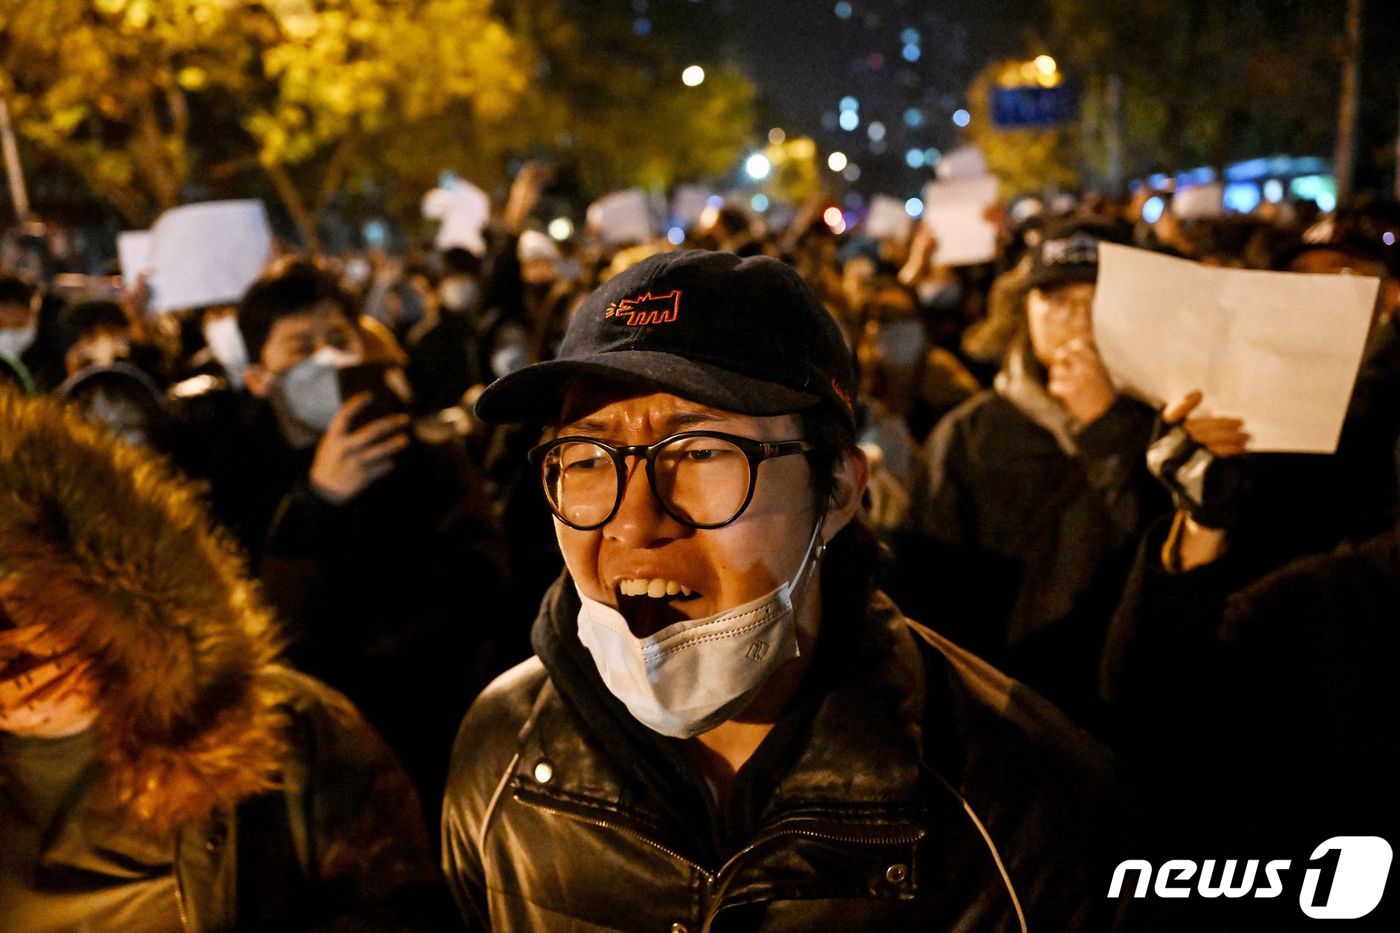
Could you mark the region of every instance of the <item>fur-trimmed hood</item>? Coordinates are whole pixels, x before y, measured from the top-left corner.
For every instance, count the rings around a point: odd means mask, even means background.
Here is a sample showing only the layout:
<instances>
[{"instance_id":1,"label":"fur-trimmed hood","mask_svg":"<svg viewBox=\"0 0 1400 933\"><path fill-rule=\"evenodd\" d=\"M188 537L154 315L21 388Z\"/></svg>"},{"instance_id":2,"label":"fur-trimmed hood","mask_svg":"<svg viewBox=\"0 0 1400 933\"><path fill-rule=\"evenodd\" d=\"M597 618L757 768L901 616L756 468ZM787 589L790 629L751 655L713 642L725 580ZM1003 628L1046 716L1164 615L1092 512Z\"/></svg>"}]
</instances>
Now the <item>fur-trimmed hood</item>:
<instances>
[{"instance_id":1,"label":"fur-trimmed hood","mask_svg":"<svg viewBox=\"0 0 1400 933\"><path fill-rule=\"evenodd\" d=\"M0 563L13 573L15 586L39 618L29 619L75 635L81 652L94 659L99 684L99 751L106 777L99 800L120 815L161 833L275 786L285 747L272 663L280 652L280 637L230 537L213 527L196 489L155 454L121 443L48 399L26 399L0 388Z\"/></svg>"}]
</instances>

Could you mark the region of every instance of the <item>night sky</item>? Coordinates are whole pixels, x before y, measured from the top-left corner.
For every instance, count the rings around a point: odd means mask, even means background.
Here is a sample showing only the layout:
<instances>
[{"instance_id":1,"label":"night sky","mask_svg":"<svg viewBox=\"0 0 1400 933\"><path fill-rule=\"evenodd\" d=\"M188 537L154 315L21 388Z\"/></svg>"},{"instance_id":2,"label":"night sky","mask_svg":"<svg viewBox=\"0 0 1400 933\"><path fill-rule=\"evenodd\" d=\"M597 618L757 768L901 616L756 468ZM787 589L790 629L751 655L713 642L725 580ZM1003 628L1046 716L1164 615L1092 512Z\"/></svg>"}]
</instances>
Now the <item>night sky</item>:
<instances>
[{"instance_id":1,"label":"night sky","mask_svg":"<svg viewBox=\"0 0 1400 933\"><path fill-rule=\"evenodd\" d=\"M951 117L966 104L964 97L969 80L989 59L1022 55L1035 5L1004 0L723 0L687 0L711 8L713 28L696 44L738 63L759 88L761 113L760 133L775 125L790 135L810 135L817 141L822 159L833 150L843 151L859 172L847 180L848 188L863 194L886 193L903 198L917 194L932 172L924 165L910 166L910 150L931 156L957 145L959 130ZM841 128L841 102L850 96L858 103L854 130Z\"/></svg>"}]
</instances>

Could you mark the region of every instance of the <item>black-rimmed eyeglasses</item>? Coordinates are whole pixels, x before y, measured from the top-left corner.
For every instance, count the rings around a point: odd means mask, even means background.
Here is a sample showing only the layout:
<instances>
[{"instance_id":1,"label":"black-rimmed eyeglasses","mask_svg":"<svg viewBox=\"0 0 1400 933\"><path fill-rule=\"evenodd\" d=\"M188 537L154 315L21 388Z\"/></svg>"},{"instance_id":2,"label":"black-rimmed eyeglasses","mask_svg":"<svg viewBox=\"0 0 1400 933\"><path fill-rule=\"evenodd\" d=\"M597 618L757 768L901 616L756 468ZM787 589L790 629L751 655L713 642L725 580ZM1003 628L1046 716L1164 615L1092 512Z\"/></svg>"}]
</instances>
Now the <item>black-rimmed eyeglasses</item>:
<instances>
[{"instance_id":1,"label":"black-rimmed eyeglasses","mask_svg":"<svg viewBox=\"0 0 1400 933\"><path fill-rule=\"evenodd\" d=\"M693 431L676 434L649 446L640 445L616 447L593 438L562 436L530 450L529 457L539 470L549 507L562 522L577 530L593 530L609 522L619 509L627 478L626 457L644 458L647 476L654 495L664 511L678 522L700 529L715 529L735 521L750 504L755 490L758 467L763 460L806 452L814 446L807 440L761 441L713 431Z\"/></svg>"}]
</instances>

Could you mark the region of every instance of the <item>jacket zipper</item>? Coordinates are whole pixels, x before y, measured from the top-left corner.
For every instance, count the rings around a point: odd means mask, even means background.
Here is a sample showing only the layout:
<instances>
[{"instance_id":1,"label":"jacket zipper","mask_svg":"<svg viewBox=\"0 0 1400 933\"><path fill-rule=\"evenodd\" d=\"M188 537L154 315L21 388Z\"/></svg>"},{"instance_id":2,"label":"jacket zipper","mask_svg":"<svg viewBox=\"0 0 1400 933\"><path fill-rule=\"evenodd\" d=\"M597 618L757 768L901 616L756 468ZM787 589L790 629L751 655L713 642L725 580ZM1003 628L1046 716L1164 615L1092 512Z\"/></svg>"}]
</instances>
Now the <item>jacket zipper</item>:
<instances>
[{"instance_id":1,"label":"jacket zipper","mask_svg":"<svg viewBox=\"0 0 1400 933\"><path fill-rule=\"evenodd\" d=\"M513 795L518 802L537 810L562 816L592 826L615 830L635 839L690 867L702 876L708 888L733 865L758 847L783 837L799 836L830 841L857 844L913 844L926 836L926 830L920 829L882 836L820 831L802 828L777 828L759 836L724 862L718 871L711 872L684 856L628 826L599 818L586 816ZM709 930L720 908L720 896L718 892L702 924L701 931Z\"/></svg>"},{"instance_id":2,"label":"jacket zipper","mask_svg":"<svg viewBox=\"0 0 1400 933\"><path fill-rule=\"evenodd\" d=\"M716 874L721 875L736 861L749 853L757 847L773 840L787 836L802 836L830 841L858 844L910 844L918 841L926 835L925 829L910 830L900 834L879 836L872 835L845 834L834 832L824 832L812 829L790 828L776 828L758 837L732 856L724 863Z\"/></svg>"},{"instance_id":3,"label":"jacket zipper","mask_svg":"<svg viewBox=\"0 0 1400 933\"><path fill-rule=\"evenodd\" d=\"M798 827L774 828L756 838L728 859L715 874L716 879L720 877L738 861L759 847L780 838L796 836L845 843L879 845L911 844L917 842L928 833L921 828L896 834L876 835L861 835L852 833L826 832ZM713 899L700 928L700 933L709 931L723 906L723 899L728 884L727 880L715 890Z\"/></svg>"}]
</instances>

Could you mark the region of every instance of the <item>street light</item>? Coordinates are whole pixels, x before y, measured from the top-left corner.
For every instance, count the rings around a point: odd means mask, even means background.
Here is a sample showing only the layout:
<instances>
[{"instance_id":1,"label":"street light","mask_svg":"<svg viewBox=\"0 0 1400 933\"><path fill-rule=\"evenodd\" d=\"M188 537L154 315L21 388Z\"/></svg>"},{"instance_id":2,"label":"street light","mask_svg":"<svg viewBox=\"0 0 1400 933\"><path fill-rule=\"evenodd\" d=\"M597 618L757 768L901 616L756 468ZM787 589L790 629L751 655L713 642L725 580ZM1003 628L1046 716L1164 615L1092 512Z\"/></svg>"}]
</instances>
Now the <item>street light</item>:
<instances>
[{"instance_id":1,"label":"street light","mask_svg":"<svg viewBox=\"0 0 1400 933\"><path fill-rule=\"evenodd\" d=\"M765 179L771 172L771 163L767 156L760 153L754 153L748 157L745 163L745 171L752 180L759 181Z\"/></svg>"},{"instance_id":2,"label":"street light","mask_svg":"<svg viewBox=\"0 0 1400 933\"><path fill-rule=\"evenodd\" d=\"M682 71L682 82L689 87L694 87L700 85L705 79L705 73L703 67L696 65L691 65Z\"/></svg>"},{"instance_id":3,"label":"street light","mask_svg":"<svg viewBox=\"0 0 1400 933\"><path fill-rule=\"evenodd\" d=\"M830 154L827 161L829 169L834 172L840 172L845 168L848 162L847 156L838 150Z\"/></svg>"}]
</instances>

